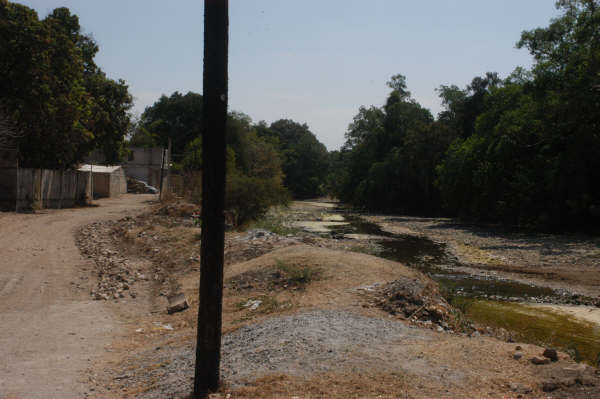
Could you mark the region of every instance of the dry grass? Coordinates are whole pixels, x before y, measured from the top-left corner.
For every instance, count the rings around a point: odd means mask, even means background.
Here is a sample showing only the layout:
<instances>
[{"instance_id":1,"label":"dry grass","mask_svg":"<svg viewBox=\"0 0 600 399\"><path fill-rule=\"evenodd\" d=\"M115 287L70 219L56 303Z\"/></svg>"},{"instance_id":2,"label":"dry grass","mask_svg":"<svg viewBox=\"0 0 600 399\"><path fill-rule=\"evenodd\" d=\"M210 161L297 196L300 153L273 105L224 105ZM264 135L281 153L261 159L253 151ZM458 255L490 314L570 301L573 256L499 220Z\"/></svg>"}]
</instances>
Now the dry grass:
<instances>
[{"instance_id":1,"label":"dry grass","mask_svg":"<svg viewBox=\"0 0 600 399\"><path fill-rule=\"evenodd\" d=\"M379 398L384 399L409 398L408 390L409 382L406 376L399 373L385 374L366 374L342 373L338 372L325 374L306 379L290 377L285 375L265 377L257 380L250 387L246 387L233 391L223 391L231 394L231 399L270 398L284 398L288 399L294 397L306 399L317 398L345 399L350 398Z\"/></svg>"}]
</instances>

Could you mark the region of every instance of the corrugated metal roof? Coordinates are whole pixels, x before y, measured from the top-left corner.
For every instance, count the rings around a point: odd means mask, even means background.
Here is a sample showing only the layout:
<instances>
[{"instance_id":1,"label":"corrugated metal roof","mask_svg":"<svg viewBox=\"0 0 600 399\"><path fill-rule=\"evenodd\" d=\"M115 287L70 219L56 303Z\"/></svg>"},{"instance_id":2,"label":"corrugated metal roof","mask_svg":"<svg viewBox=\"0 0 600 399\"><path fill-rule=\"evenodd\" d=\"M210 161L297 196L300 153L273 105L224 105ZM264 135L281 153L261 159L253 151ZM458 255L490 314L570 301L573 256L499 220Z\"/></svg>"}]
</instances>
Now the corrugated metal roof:
<instances>
[{"instance_id":1,"label":"corrugated metal roof","mask_svg":"<svg viewBox=\"0 0 600 399\"><path fill-rule=\"evenodd\" d=\"M94 173L112 173L121 168L121 165L106 166L96 165L83 164L78 168L78 172L79 171L89 172L90 170Z\"/></svg>"}]
</instances>

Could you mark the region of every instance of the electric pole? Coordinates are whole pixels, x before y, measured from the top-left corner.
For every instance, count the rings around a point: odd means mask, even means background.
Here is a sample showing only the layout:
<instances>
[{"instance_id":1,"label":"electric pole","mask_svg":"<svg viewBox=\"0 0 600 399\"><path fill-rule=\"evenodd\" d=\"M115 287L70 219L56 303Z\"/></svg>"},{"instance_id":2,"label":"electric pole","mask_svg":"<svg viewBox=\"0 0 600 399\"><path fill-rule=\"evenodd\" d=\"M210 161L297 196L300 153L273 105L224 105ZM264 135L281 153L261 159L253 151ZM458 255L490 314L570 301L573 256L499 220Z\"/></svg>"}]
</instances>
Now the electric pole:
<instances>
[{"instance_id":1,"label":"electric pole","mask_svg":"<svg viewBox=\"0 0 600 399\"><path fill-rule=\"evenodd\" d=\"M201 267L194 390L193 395L195 399L205 398L207 394L216 390L219 384L222 310L224 248L224 212L226 153L226 129L228 94L228 0L205 0L204 21L203 116L203 128L202 209L201 254Z\"/></svg>"}]
</instances>

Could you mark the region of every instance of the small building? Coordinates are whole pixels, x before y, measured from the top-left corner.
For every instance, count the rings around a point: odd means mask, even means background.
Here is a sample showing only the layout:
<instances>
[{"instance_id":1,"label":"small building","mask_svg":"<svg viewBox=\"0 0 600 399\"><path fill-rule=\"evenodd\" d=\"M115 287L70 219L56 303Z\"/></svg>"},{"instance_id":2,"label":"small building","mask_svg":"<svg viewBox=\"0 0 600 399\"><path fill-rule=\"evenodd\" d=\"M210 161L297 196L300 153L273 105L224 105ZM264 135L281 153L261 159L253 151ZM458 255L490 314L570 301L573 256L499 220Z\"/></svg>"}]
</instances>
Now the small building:
<instances>
[{"instance_id":1,"label":"small building","mask_svg":"<svg viewBox=\"0 0 600 399\"><path fill-rule=\"evenodd\" d=\"M124 162L123 166L128 177L145 182L149 185L159 189L161 185L160 179L165 177L165 172L161 173L161 165L167 170L169 162L168 158L168 152L162 147L134 147L129 149L129 156Z\"/></svg>"},{"instance_id":2,"label":"small building","mask_svg":"<svg viewBox=\"0 0 600 399\"><path fill-rule=\"evenodd\" d=\"M94 198L107 197L116 197L127 192L127 181L124 169L120 165L110 166L105 166L84 164L77 169L79 171L92 173L92 180L93 194Z\"/></svg>"}]
</instances>

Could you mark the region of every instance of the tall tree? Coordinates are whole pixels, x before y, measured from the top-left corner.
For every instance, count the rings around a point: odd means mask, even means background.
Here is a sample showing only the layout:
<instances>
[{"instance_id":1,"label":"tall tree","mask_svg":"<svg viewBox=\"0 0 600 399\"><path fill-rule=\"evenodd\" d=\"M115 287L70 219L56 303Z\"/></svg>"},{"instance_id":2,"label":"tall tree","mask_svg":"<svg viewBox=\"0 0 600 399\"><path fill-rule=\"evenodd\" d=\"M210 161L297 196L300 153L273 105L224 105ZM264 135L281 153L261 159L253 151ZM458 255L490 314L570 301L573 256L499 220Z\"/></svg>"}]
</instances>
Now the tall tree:
<instances>
[{"instance_id":1,"label":"tall tree","mask_svg":"<svg viewBox=\"0 0 600 399\"><path fill-rule=\"evenodd\" d=\"M55 168L66 168L80 162L91 149L100 148L111 154L121 147L128 123L128 110L131 105L131 99L123 82L112 82L104 76L94 63L93 58L99 48L92 38L82 34L78 17L65 8L57 8L41 21L36 12L24 6L4 0L0 1L0 107L23 135L19 141L21 163L27 166Z\"/></svg>"},{"instance_id":2,"label":"tall tree","mask_svg":"<svg viewBox=\"0 0 600 399\"><path fill-rule=\"evenodd\" d=\"M169 138L172 140L172 153L178 155L184 153L186 144L202 134L203 118L203 98L201 94L189 92L184 95L176 91L169 96L163 95L153 105L146 108L141 117L140 126L156 136L159 145L167 146Z\"/></svg>"},{"instance_id":3,"label":"tall tree","mask_svg":"<svg viewBox=\"0 0 600 399\"><path fill-rule=\"evenodd\" d=\"M317 140L316 136L311 132L306 124L302 124L286 119L273 122L267 129L265 125L259 125L257 129L258 134L274 143L278 144L283 160L282 168L285 176L284 183L295 198L304 198L315 197L323 194L322 189L327 174L328 154L325 146Z\"/></svg>"}]
</instances>

